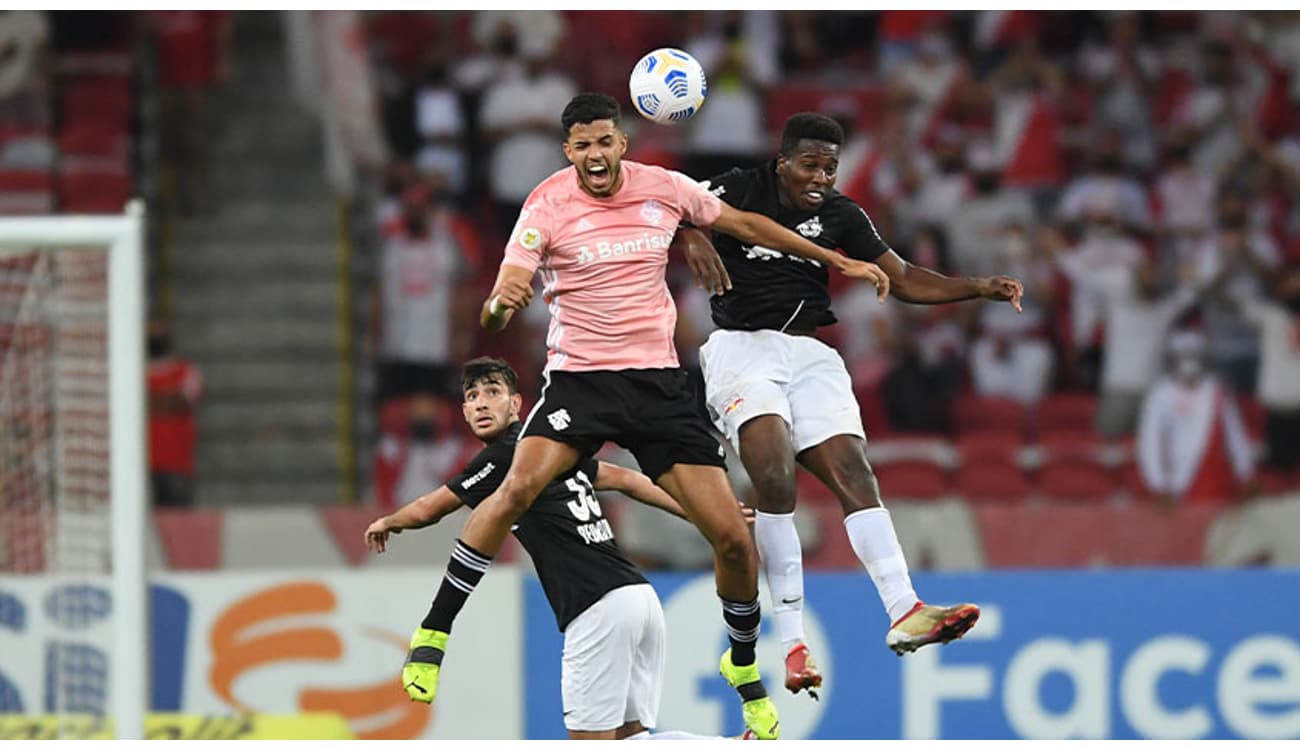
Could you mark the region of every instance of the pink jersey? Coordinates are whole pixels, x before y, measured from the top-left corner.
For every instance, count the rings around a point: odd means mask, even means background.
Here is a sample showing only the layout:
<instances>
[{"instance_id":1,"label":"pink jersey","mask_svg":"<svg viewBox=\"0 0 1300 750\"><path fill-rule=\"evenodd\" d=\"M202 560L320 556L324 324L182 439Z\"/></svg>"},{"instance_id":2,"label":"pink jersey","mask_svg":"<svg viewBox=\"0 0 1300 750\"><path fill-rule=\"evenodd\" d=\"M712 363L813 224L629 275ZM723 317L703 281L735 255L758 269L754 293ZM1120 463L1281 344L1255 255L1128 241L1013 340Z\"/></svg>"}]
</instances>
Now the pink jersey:
<instances>
[{"instance_id":1,"label":"pink jersey","mask_svg":"<svg viewBox=\"0 0 1300 750\"><path fill-rule=\"evenodd\" d=\"M622 187L609 198L595 198L582 191L574 168L560 169L535 188L526 201L506 249L503 263L541 272L544 286L543 298L551 312L546 370L610 370L678 367L674 336L677 312L665 278L668 248L682 218L700 227L714 224L722 210L720 201L688 176L655 166L622 161Z\"/></svg>"}]
</instances>

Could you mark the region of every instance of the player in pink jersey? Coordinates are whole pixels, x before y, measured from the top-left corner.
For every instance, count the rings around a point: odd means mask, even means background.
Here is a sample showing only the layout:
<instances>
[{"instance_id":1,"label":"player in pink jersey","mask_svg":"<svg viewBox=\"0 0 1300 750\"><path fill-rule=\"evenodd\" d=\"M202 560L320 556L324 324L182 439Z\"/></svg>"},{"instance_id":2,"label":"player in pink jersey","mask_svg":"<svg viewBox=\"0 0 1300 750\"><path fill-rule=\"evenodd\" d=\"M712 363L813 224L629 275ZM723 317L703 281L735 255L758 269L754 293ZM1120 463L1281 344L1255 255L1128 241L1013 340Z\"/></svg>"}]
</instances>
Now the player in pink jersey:
<instances>
[{"instance_id":1,"label":"player in pink jersey","mask_svg":"<svg viewBox=\"0 0 1300 750\"><path fill-rule=\"evenodd\" d=\"M474 509L466 522L429 613L413 637L403 680L412 699L432 701L451 623L514 525L545 486L613 439L631 451L644 472L676 499L714 548L717 586L731 647L721 656L720 672L740 694L746 726L760 739L774 739L780 734L777 713L762 684L754 653L761 618L757 596L757 553L724 471L724 452L699 410L685 370L680 369L672 339L677 313L665 279L668 247L681 220L732 234L744 241L816 260L847 275L874 282L883 300L889 282L879 267L826 250L761 215L732 209L686 176L654 166L621 161L628 145L615 99L591 92L571 99L561 118L566 137L562 148L572 165L547 178L528 198L508 244L499 275L481 319L485 327L498 330L532 299L532 277L540 270L552 319L547 341L549 353L542 395L527 418L508 473L497 490Z\"/></svg>"}]
</instances>

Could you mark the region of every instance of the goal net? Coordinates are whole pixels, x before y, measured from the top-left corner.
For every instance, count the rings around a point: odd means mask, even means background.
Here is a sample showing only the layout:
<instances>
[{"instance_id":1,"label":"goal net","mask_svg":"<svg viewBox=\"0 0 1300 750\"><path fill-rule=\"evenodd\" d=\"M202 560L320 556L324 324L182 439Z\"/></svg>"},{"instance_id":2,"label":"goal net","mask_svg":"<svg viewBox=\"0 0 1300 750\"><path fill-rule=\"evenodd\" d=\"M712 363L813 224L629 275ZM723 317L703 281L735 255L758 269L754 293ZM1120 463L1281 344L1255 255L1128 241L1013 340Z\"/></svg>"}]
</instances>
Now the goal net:
<instances>
[{"instance_id":1,"label":"goal net","mask_svg":"<svg viewBox=\"0 0 1300 750\"><path fill-rule=\"evenodd\" d=\"M0 734L7 738L77 736L108 728L119 738L142 737L147 688L147 605L144 564L145 477L143 316L144 300L139 207L135 203L125 216L0 218L0 656Z\"/></svg>"}]
</instances>

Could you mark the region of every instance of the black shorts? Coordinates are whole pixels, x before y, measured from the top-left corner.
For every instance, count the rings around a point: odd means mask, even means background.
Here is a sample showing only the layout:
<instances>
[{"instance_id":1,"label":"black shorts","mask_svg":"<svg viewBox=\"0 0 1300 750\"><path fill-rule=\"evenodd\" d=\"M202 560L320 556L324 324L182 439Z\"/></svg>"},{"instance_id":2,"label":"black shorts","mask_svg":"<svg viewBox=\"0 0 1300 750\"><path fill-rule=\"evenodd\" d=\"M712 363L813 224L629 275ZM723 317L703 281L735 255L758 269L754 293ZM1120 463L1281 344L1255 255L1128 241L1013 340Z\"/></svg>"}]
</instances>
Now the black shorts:
<instances>
[{"instance_id":1,"label":"black shorts","mask_svg":"<svg viewBox=\"0 0 1300 750\"><path fill-rule=\"evenodd\" d=\"M644 474L655 481L675 464L704 465L725 468L725 453L699 409L696 388L684 369L633 369L613 371L550 371L538 402L528 416L521 437L540 436L577 447L584 454L597 451L607 441L614 441L632 453Z\"/></svg>"}]
</instances>

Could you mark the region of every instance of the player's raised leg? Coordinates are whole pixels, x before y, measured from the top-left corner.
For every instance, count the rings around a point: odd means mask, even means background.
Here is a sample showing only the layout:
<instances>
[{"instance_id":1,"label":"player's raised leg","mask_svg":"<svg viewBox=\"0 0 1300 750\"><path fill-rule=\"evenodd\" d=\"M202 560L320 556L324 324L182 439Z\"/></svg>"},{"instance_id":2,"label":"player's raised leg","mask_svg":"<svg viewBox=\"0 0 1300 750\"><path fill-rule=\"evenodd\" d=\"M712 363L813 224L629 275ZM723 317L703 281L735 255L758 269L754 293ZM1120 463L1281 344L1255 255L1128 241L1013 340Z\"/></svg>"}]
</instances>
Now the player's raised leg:
<instances>
[{"instance_id":1,"label":"player's raised leg","mask_svg":"<svg viewBox=\"0 0 1300 750\"><path fill-rule=\"evenodd\" d=\"M872 579L892 624L886 636L886 644L899 655L932 643L944 643L962 637L979 618L979 608L971 603L945 607L928 605L919 600L911 582L906 560L889 513L881 501L878 483L866 456L865 440L856 435L836 435L800 453L798 460L837 496L845 515L844 525L854 551Z\"/></svg>"},{"instance_id":2,"label":"player's raised leg","mask_svg":"<svg viewBox=\"0 0 1300 750\"><path fill-rule=\"evenodd\" d=\"M766 692L756 662L755 648L761 623L761 611L757 594L757 552L724 470L717 466L675 463L656 482L678 501L691 521L700 529L713 548L715 561L715 578L731 646L722 656L719 669L723 676L740 693L745 724L761 739L775 739L779 734L779 722L775 706Z\"/></svg>"},{"instance_id":3,"label":"player's raised leg","mask_svg":"<svg viewBox=\"0 0 1300 750\"><path fill-rule=\"evenodd\" d=\"M764 414L748 420L739 429L739 453L755 490L755 511L754 538L771 599L772 619L785 654L785 688L795 693L806 688L814 699L822 681L805 641L803 622L804 589L801 545L794 521L797 487L795 473L797 468L787 420L776 414Z\"/></svg>"},{"instance_id":4,"label":"player's raised leg","mask_svg":"<svg viewBox=\"0 0 1300 750\"><path fill-rule=\"evenodd\" d=\"M431 702L435 699L440 668L453 621L482 578L510 531L511 526L528 508L547 484L574 466L580 457L578 449L570 445L541 437L526 437L518 442L509 472L498 489L471 512L455 545L443 579L428 613L412 637L407 661L403 669L403 684L412 700Z\"/></svg>"}]
</instances>

